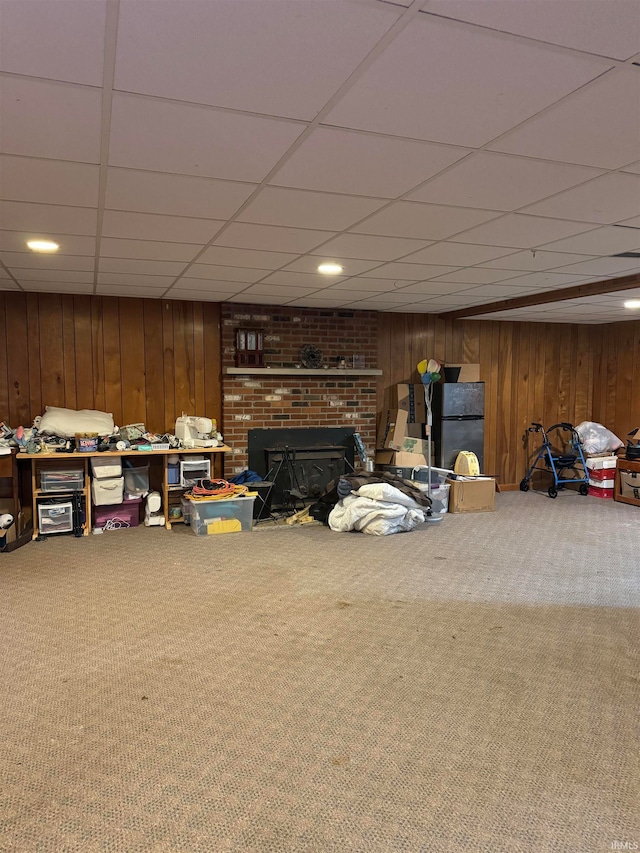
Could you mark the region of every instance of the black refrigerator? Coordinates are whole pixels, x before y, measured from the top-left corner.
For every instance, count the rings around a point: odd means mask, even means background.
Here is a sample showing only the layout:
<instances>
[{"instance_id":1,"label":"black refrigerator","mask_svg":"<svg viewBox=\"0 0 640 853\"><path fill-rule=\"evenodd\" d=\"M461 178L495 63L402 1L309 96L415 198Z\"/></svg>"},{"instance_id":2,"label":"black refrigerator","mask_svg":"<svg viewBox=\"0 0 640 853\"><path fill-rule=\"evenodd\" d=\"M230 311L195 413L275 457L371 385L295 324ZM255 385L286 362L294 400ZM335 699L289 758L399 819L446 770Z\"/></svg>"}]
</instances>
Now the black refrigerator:
<instances>
[{"instance_id":1,"label":"black refrigerator","mask_svg":"<svg viewBox=\"0 0 640 853\"><path fill-rule=\"evenodd\" d=\"M433 386L432 417L432 434L435 447L436 466L447 469L453 469L459 451L471 451L477 456L481 472L484 472L484 412L485 382L475 382L473 383L438 383Z\"/></svg>"}]
</instances>

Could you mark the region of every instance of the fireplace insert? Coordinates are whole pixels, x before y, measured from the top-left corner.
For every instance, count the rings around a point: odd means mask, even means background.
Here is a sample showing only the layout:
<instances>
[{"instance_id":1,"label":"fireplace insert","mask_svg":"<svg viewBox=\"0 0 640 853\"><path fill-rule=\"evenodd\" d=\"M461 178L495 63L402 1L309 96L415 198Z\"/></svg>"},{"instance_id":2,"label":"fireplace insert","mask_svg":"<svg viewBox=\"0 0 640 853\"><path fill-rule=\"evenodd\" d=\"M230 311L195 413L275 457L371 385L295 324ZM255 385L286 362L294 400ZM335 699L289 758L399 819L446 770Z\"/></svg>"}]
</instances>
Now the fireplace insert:
<instances>
[{"instance_id":1,"label":"fireplace insert","mask_svg":"<svg viewBox=\"0 0 640 853\"><path fill-rule=\"evenodd\" d=\"M248 454L249 468L274 483L271 498L271 506L275 509L301 507L305 501L313 500L320 496L329 482L342 474L353 471L354 463L354 428L329 428L313 427L309 428L253 429L248 431Z\"/></svg>"}]
</instances>

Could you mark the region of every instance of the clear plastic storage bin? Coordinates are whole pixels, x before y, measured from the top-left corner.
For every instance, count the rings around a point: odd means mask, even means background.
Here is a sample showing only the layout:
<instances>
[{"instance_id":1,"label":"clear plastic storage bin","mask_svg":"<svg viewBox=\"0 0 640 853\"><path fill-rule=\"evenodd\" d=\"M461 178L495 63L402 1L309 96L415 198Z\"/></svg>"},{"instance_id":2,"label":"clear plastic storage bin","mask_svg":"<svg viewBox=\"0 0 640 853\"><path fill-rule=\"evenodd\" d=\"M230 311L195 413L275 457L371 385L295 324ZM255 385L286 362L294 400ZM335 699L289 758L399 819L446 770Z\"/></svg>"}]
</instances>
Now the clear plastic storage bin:
<instances>
[{"instance_id":1,"label":"clear plastic storage bin","mask_svg":"<svg viewBox=\"0 0 640 853\"><path fill-rule=\"evenodd\" d=\"M81 470L56 470L46 471L42 470L40 480L41 490L47 492L57 492L83 490L84 486L84 472Z\"/></svg>"},{"instance_id":2,"label":"clear plastic storage bin","mask_svg":"<svg viewBox=\"0 0 640 853\"><path fill-rule=\"evenodd\" d=\"M252 531L254 497L244 497L207 501L188 501L191 505L190 520L191 528L196 535L203 536L214 534L248 531Z\"/></svg>"},{"instance_id":3,"label":"clear plastic storage bin","mask_svg":"<svg viewBox=\"0 0 640 853\"><path fill-rule=\"evenodd\" d=\"M150 491L149 480L149 464L139 466L125 466L123 470L124 476L124 490L126 494L135 496L144 494Z\"/></svg>"}]
</instances>

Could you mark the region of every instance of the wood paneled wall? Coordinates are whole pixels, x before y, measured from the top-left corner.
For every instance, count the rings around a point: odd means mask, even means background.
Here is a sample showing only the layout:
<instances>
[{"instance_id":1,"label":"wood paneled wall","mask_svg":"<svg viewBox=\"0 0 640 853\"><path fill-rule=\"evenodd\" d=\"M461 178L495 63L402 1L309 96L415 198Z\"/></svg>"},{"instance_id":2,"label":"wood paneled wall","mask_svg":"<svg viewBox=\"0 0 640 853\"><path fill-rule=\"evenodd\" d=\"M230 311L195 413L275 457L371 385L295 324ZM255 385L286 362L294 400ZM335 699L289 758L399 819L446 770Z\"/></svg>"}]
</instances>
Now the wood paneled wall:
<instances>
[{"instance_id":1,"label":"wood paneled wall","mask_svg":"<svg viewBox=\"0 0 640 853\"><path fill-rule=\"evenodd\" d=\"M51 294L4 292L0 294L0 420L7 419L11 425L28 424L49 405L112 411L117 424L141 421L156 432L174 428L175 418L183 411L222 419L221 386L220 304ZM483 321L441 321L433 315L389 314L378 315L378 364L384 372L378 384L378 410L389 406L391 386L417 377L416 363L428 356L451 362L479 362L486 386L486 471L499 475L502 483L517 484L526 471L528 452L521 439L529 423L535 419L547 425L565 419L575 424L586 419L603 422L621 437L640 424L640 321L599 326ZM529 450L538 445L533 438Z\"/></svg>"},{"instance_id":2,"label":"wood paneled wall","mask_svg":"<svg viewBox=\"0 0 640 853\"><path fill-rule=\"evenodd\" d=\"M181 301L52 294L0 292L0 420L5 419L14 427L29 424L47 405L112 411L116 425L142 421L149 429L160 432L174 429L176 417L183 411L221 419L220 304Z\"/></svg>"},{"instance_id":3,"label":"wood paneled wall","mask_svg":"<svg viewBox=\"0 0 640 853\"><path fill-rule=\"evenodd\" d=\"M640 426L640 320L598 326L594 331L594 393L593 420L603 423L611 429L624 441L630 431Z\"/></svg>"},{"instance_id":4,"label":"wood paneled wall","mask_svg":"<svg viewBox=\"0 0 640 853\"><path fill-rule=\"evenodd\" d=\"M432 315L380 313L379 338L379 363L386 371L379 384L380 407L389 405L390 389L395 383L420 380L415 367L421 359L432 357L453 363L479 363L481 379L486 382L485 471L499 476L502 484L517 484L526 472L530 453L539 446L537 437L527 436L528 445L523 440L527 426L534 420L547 425L564 420L576 424L592 417L597 328L585 325L498 322L494 321L442 321Z\"/></svg>"}]
</instances>

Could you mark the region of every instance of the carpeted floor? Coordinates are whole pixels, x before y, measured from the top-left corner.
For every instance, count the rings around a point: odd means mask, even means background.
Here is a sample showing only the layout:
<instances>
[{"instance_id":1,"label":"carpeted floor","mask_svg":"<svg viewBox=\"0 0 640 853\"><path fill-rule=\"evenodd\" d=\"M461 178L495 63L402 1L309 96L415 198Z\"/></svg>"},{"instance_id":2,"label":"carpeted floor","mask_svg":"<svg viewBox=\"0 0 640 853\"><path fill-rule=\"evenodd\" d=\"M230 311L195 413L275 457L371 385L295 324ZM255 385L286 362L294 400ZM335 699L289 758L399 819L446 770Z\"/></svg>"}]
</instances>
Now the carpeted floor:
<instances>
[{"instance_id":1,"label":"carpeted floor","mask_svg":"<svg viewBox=\"0 0 640 853\"><path fill-rule=\"evenodd\" d=\"M330 532L326 527L260 527L251 533L197 538L185 527L126 530L78 540L68 537L32 544L0 559L1 672L2 676L0 850L15 853L201 853L290 853L508 851L583 853L638 848L640 787L636 733L640 580L640 509L566 492L553 501L541 494L498 494L495 514L448 515L443 522L385 538Z\"/></svg>"}]
</instances>

